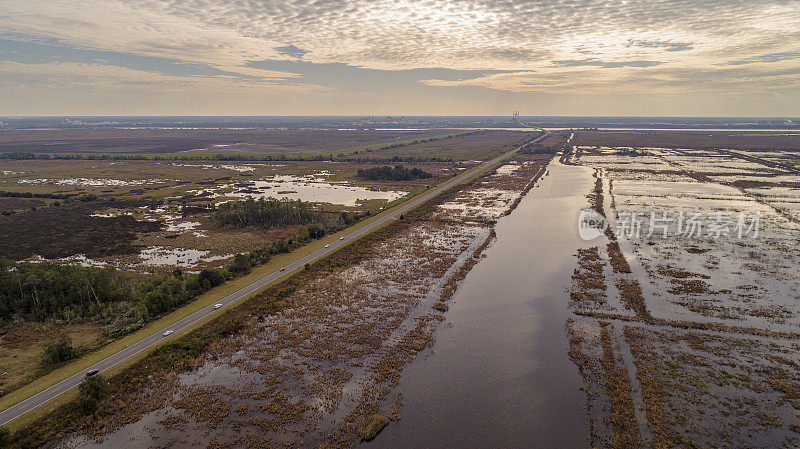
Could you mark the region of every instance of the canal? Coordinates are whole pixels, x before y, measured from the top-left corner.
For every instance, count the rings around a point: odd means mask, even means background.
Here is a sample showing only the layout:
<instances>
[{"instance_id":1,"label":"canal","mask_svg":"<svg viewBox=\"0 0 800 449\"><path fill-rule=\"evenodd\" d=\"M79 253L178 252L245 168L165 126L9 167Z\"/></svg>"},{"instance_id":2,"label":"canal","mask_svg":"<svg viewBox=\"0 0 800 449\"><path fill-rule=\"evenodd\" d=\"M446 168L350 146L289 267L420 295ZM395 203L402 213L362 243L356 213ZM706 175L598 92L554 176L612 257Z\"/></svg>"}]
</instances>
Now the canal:
<instances>
[{"instance_id":1,"label":"canal","mask_svg":"<svg viewBox=\"0 0 800 449\"><path fill-rule=\"evenodd\" d=\"M511 214L501 219L496 226L497 238L485 252L485 256L469 273L451 301L445 322L437 329L433 349L421 355L404 370L400 383L404 404L400 412L401 420L392 423L368 446L393 448L454 447L524 447L573 448L588 447L587 401L579 372L568 356L568 343L565 325L568 318L568 290L577 248L589 246L580 239L577 230L578 213L587 203L586 195L593 187L592 170L585 167L562 165L555 161L549 165L549 172Z\"/></svg>"}]
</instances>

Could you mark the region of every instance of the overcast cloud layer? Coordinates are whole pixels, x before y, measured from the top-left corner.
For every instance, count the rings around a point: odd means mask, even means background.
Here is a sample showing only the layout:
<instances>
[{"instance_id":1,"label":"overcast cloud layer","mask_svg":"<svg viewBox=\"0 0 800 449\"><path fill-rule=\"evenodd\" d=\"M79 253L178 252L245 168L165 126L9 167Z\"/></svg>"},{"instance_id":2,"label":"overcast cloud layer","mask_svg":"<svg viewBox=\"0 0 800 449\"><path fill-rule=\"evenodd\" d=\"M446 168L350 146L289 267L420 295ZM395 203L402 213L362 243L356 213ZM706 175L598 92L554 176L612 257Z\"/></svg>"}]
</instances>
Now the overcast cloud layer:
<instances>
[{"instance_id":1,"label":"overcast cloud layer","mask_svg":"<svg viewBox=\"0 0 800 449\"><path fill-rule=\"evenodd\" d=\"M800 1L609 1L396 1L102 0L74 1L46 0L4 0L0 20L0 114L489 114L507 114L518 108L523 114L690 115L800 115Z\"/></svg>"}]
</instances>

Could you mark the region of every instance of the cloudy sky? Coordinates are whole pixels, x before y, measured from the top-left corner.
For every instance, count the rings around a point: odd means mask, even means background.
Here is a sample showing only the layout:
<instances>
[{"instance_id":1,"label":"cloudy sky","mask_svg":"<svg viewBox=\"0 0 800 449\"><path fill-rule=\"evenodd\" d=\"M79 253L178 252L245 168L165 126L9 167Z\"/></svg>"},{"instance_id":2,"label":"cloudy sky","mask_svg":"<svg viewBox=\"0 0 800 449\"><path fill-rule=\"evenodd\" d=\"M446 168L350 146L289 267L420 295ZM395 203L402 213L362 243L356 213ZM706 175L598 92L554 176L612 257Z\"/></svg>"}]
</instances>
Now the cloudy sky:
<instances>
[{"instance_id":1,"label":"cloudy sky","mask_svg":"<svg viewBox=\"0 0 800 449\"><path fill-rule=\"evenodd\" d=\"M526 115L689 115L800 116L800 0L685 0L663 1L621 0L494 1L312 0L3 0L0 10L0 115L137 115L160 114L209 115L379 115L509 115L515 109Z\"/></svg>"}]
</instances>

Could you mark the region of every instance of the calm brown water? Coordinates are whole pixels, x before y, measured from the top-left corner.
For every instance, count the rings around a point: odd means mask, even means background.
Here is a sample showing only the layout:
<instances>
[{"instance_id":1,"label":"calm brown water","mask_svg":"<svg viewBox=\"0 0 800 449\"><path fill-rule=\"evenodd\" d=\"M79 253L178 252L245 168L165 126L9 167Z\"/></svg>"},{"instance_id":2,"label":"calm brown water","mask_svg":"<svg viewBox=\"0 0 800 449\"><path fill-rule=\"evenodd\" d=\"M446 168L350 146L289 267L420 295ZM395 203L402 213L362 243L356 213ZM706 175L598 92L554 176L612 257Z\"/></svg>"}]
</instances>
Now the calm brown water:
<instances>
[{"instance_id":1,"label":"calm brown water","mask_svg":"<svg viewBox=\"0 0 800 449\"><path fill-rule=\"evenodd\" d=\"M576 249L587 246L577 235L577 217L593 184L592 171L584 167L564 166L555 163L550 166L550 173L523 200L515 211L497 223L497 239L485 252L486 257L472 269L451 301L446 321L440 325L432 352L420 355L403 373L400 385L404 398L400 421L391 424L368 446L394 448L452 447L522 447L573 448L588 447L588 428L586 394L578 388L583 384L577 368L568 357L568 344L565 326L568 315L568 287L575 262Z\"/></svg>"}]
</instances>

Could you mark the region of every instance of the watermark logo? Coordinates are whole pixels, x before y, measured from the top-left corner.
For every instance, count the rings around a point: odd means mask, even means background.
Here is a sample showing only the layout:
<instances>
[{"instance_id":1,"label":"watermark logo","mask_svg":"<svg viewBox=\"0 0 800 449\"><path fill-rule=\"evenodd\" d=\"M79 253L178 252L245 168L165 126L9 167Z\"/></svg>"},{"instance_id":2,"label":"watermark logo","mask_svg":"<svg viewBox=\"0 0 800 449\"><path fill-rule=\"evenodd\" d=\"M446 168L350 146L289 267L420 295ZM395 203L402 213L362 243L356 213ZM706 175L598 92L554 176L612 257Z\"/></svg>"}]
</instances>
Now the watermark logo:
<instances>
[{"instance_id":1,"label":"watermark logo","mask_svg":"<svg viewBox=\"0 0 800 449\"><path fill-rule=\"evenodd\" d=\"M580 237L585 241L589 241L602 236L608 227L608 223L605 217L593 209L582 209L579 214L578 219L578 229Z\"/></svg>"},{"instance_id":2,"label":"watermark logo","mask_svg":"<svg viewBox=\"0 0 800 449\"><path fill-rule=\"evenodd\" d=\"M761 211L749 214L743 212L717 211L709 213L695 212L679 210L680 211L618 211L614 227L610 229L617 238L633 239L658 237L662 238L675 237L687 239L708 238L712 239L729 238L741 239L746 238L758 238L761 227ZM582 209L579 215L578 227L580 237L584 240L592 240L604 234L610 226L604 217L592 209Z\"/></svg>"}]
</instances>

